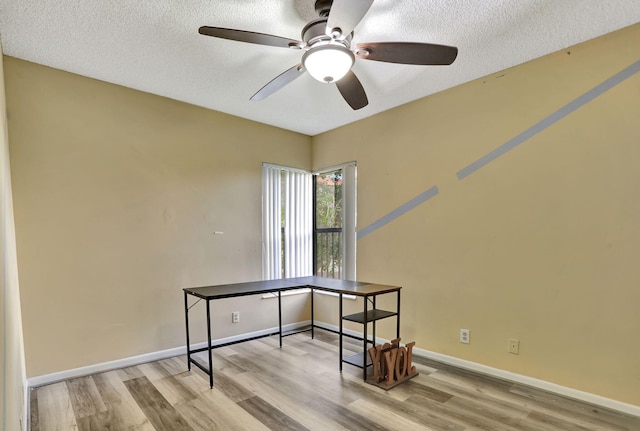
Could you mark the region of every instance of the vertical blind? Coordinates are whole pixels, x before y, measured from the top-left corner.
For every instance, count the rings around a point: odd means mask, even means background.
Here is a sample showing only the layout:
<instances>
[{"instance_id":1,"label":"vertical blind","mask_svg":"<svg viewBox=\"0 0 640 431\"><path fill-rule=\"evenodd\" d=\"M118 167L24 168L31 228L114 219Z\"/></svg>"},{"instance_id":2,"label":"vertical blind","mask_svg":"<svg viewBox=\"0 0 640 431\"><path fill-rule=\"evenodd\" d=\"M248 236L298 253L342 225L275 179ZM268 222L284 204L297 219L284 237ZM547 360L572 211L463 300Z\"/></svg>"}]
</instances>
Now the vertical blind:
<instances>
[{"instance_id":1,"label":"vertical blind","mask_svg":"<svg viewBox=\"0 0 640 431\"><path fill-rule=\"evenodd\" d=\"M343 233L344 237L343 266L343 270L344 278L350 280L356 280L356 242L357 238L356 231L356 219L357 221L356 206L357 198L356 189L357 171L355 163L343 165Z\"/></svg>"},{"instance_id":2,"label":"vertical blind","mask_svg":"<svg viewBox=\"0 0 640 431\"><path fill-rule=\"evenodd\" d=\"M312 275L312 174L288 168L264 164L262 173L263 219L263 279L274 279L282 277L284 263L284 277L295 277Z\"/></svg>"},{"instance_id":3,"label":"vertical blind","mask_svg":"<svg viewBox=\"0 0 640 431\"><path fill-rule=\"evenodd\" d=\"M284 260L285 268L285 277L295 277L312 275L312 174L293 171L284 171L285 179L284 183L285 191L285 256Z\"/></svg>"},{"instance_id":4,"label":"vertical blind","mask_svg":"<svg viewBox=\"0 0 640 431\"><path fill-rule=\"evenodd\" d=\"M262 255L263 263L262 267L263 279L267 280L272 279L282 278L282 253L281 208L281 170L273 167L263 166L262 173L262 203L263 211L262 218L263 228Z\"/></svg>"}]
</instances>

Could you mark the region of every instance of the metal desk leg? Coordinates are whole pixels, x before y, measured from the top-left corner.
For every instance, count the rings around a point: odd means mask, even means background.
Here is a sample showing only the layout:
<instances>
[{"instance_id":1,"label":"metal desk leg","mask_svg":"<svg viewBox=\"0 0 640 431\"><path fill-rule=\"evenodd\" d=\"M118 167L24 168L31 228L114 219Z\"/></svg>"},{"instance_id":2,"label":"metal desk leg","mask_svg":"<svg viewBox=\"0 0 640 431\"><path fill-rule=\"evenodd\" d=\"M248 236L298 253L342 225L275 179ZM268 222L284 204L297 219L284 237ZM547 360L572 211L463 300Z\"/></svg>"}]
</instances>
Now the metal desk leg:
<instances>
[{"instance_id":1,"label":"metal desk leg","mask_svg":"<svg viewBox=\"0 0 640 431\"><path fill-rule=\"evenodd\" d=\"M363 380L367 381L366 380L367 376L367 362L366 358L367 348L368 343L367 338L368 321L367 317L368 311L368 298L366 295L364 298L364 322L363 351L362 356L363 354Z\"/></svg>"},{"instance_id":2,"label":"metal desk leg","mask_svg":"<svg viewBox=\"0 0 640 431\"><path fill-rule=\"evenodd\" d=\"M373 332L372 337L373 343L372 341L372 346L375 346L376 344L376 321L374 320L372 325L373 327ZM376 296L373 296L372 305L374 311L376 308Z\"/></svg>"},{"instance_id":3,"label":"metal desk leg","mask_svg":"<svg viewBox=\"0 0 640 431\"><path fill-rule=\"evenodd\" d=\"M339 294L339 369L342 374L343 358L343 339L342 341L343 333L343 303L342 305L343 299L343 295L341 291Z\"/></svg>"},{"instance_id":4,"label":"metal desk leg","mask_svg":"<svg viewBox=\"0 0 640 431\"><path fill-rule=\"evenodd\" d=\"M281 296L281 292L279 289L278 294L278 303L279 323L279 346L281 349L282 345L282 315Z\"/></svg>"},{"instance_id":5,"label":"metal desk leg","mask_svg":"<svg viewBox=\"0 0 640 431\"><path fill-rule=\"evenodd\" d=\"M189 310L188 305L188 296L186 292L184 292L185 317L186 331L186 343L187 355L188 369L190 372L191 368L191 351L190 347L189 328L189 323L188 314Z\"/></svg>"},{"instance_id":6,"label":"metal desk leg","mask_svg":"<svg viewBox=\"0 0 640 431\"><path fill-rule=\"evenodd\" d=\"M209 377L210 387L213 388L213 372L212 349L212 338L211 329L210 306L210 301L206 299L206 309L207 325L208 355Z\"/></svg>"},{"instance_id":7,"label":"metal desk leg","mask_svg":"<svg viewBox=\"0 0 640 431\"><path fill-rule=\"evenodd\" d=\"M315 326L314 315L314 290L315 289L311 288L311 338L314 339L314 330Z\"/></svg>"},{"instance_id":8,"label":"metal desk leg","mask_svg":"<svg viewBox=\"0 0 640 431\"><path fill-rule=\"evenodd\" d=\"M397 334L396 338L400 338L400 290L398 290L397 293Z\"/></svg>"}]
</instances>

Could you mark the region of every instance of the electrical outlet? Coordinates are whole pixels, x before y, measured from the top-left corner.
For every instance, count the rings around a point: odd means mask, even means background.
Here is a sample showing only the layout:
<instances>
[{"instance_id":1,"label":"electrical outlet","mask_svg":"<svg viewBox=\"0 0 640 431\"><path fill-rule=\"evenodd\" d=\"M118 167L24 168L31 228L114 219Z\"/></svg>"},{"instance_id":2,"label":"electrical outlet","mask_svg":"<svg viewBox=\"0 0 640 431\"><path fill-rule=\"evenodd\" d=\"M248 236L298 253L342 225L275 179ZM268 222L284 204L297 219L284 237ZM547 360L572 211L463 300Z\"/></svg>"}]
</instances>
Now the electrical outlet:
<instances>
[{"instance_id":1,"label":"electrical outlet","mask_svg":"<svg viewBox=\"0 0 640 431\"><path fill-rule=\"evenodd\" d=\"M519 354L519 340L517 339L512 338L510 339L509 340L509 345L508 349L509 353L515 354Z\"/></svg>"},{"instance_id":2,"label":"electrical outlet","mask_svg":"<svg viewBox=\"0 0 640 431\"><path fill-rule=\"evenodd\" d=\"M460 329L460 342L462 343L469 344L470 342L470 330L468 329Z\"/></svg>"},{"instance_id":3,"label":"electrical outlet","mask_svg":"<svg viewBox=\"0 0 640 431\"><path fill-rule=\"evenodd\" d=\"M240 314L237 310L236 312L232 312L232 323L239 323L240 319Z\"/></svg>"}]
</instances>

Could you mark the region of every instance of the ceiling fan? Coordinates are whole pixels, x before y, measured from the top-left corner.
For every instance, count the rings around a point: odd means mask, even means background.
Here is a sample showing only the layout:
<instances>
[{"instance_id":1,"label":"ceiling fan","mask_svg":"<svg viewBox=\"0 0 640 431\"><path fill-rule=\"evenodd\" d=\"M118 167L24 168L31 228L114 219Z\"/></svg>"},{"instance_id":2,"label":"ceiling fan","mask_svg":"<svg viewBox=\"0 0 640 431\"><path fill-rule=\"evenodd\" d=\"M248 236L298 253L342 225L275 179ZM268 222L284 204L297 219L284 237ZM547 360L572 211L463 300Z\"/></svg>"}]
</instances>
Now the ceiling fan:
<instances>
[{"instance_id":1,"label":"ceiling fan","mask_svg":"<svg viewBox=\"0 0 640 431\"><path fill-rule=\"evenodd\" d=\"M351 69L355 61L356 57L360 59L414 65L451 65L456 58L458 51L456 47L416 42L380 42L351 44L354 34L353 30L363 18L372 5L373 0L315 0L315 10L320 16L305 25L301 32L302 41L261 33L216 27L203 26L199 28L199 33L204 35L255 44L303 50L301 62L282 73L268 83L252 96L249 100L257 101L262 100L290 83L306 71L316 80L327 83L335 83L342 96L352 109L356 110L367 106L368 100L363 86Z\"/></svg>"}]
</instances>

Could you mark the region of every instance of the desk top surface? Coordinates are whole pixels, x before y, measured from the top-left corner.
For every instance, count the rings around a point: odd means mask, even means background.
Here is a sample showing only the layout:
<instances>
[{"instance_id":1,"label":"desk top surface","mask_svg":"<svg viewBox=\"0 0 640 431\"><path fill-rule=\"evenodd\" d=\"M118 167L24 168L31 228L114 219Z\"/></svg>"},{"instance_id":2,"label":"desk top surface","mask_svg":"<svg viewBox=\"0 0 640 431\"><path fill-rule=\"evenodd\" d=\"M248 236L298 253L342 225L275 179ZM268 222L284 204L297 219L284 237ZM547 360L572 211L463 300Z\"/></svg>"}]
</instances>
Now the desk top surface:
<instances>
[{"instance_id":1,"label":"desk top surface","mask_svg":"<svg viewBox=\"0 0 640 431\"><path fill-rule=\"evenodd\" d=\"M187 288L182 289L187 293L203 299L218 299L274 292L304 288L311 288L338 293L349 294L359 296L367 296L399 291L402 287L355 281L336 279L313 276L303 277L258 281Z\"/></svg>"}]
</instances>

